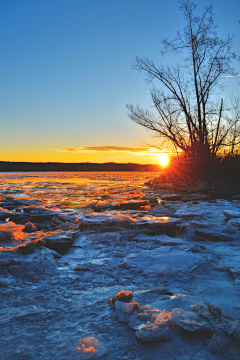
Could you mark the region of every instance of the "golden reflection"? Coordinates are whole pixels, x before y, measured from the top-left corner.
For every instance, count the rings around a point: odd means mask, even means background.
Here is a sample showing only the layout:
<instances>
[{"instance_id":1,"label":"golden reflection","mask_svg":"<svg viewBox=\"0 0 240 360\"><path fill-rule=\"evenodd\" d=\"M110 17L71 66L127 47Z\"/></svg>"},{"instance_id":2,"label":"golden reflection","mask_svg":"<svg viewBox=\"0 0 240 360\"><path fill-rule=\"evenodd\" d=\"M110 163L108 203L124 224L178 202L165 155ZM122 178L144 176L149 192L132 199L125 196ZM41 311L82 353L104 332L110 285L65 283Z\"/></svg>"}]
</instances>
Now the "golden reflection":
<instances>
[{"instance_id":1,"label":"golden reflection","mask_svg":"<svg viewBox=\"0 0 240 360\"><path fill-rule=\"evenodd\" d=\"M26 238L26 234L21 231L26 227L23 225L16 225L14 222L10 221L9 222L4 224L0 224L0 232L5 235L7 239L11 238L14 241L22 241Z\"/></svg>"},{"instance_id":2,"label":"golden reflection","mask_svg":"<svg viewBox=\"0 0 240 360\"><path fill-rule=\"evenodd\" d=\"M145 194L143 191L144 183L155 178L159 173L143 172L110 172L106 173L100 172L61 172L57 173L51 172L43 173L14 173L0 174L0 192L8 186L14 191L12 196L14 200L29 201L29 199L39 202L39 206L48 207L60 213L68 209L73 209L78 212L81 211L94 209L98 206L104 209L109 205L111 209L118 208L120 203L130 201L141 199ZM151 207L147 205L140 210L147 210ZM1 179L5 179L2 183Z\"/></svg>"},{"instance_id":3,"label":"golden reflection","mask_svg":"<svg viewBox=\"0 0 240 360\"><path fill-rule=\"evenodd\" d=\"M91 346L87 348L83 343L81 346L77 347L77 350L80 350L85 353L89 353L96 352L96 349L92 346Z\"/></svg>"}]
</instances>

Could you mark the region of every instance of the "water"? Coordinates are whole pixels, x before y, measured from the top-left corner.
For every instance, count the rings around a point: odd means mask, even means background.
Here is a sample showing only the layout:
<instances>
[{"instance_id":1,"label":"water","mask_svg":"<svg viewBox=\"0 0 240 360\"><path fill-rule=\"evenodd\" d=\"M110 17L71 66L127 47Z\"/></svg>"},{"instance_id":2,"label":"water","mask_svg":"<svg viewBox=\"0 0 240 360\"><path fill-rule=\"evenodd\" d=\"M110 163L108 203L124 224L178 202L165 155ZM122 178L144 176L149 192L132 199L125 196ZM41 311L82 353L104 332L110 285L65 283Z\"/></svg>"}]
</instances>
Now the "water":
<instances>
[{"instance_id":1,"label":"water","mask_svg":"<svg viewBox=\"0 0 240 360\"><path fill-rule=\"evenodd\" d=\"M16 198L29 199L41 201L47 207L54 207L59 209L66 208L74 209L79 211L85 209L93 202L99 201L99 204L104 203L104 197L113 201L135 199L140 198L143 194L144 183L156 177L158 173L134 172L44 172L16 173L0 173L0 193L5 194L12 195Z\"/></svg>"}]
</instances>

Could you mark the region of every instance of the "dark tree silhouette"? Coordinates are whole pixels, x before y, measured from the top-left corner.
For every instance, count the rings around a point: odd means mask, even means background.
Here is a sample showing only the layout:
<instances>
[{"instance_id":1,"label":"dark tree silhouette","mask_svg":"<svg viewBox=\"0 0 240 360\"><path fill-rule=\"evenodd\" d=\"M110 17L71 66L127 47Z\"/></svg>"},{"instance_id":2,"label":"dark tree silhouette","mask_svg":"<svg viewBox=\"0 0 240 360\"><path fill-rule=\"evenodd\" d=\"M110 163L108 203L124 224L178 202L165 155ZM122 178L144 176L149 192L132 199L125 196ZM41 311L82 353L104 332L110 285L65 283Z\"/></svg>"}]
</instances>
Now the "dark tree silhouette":
<instances>
[{"instance_id":1,"label":"dark tree silhouette","mask_svg":"<svg viewBox=\"0 0 240 360\"><path fill-rule=\"evenodd\" d=\"M131 67L147 75L146 81L153 84L151 96L157 114L142 109L138 106L128 105L130 119L150 130L162 140L161 147L165 141L173 145L176 150L180 149L188 156L215 156L222 150L228 148L234 153L239 143L239 128L238 123L240 122L239 111L235 109L235 118L230 117L229 108L226 102L216 96L216 90L223 90L223 77L236 75L231 65L232 60L238 56L232 52L233 37L229 36L225 39L219 39L216 30L217 26L213 20L212 5L206 6L201 16L195 15L196 4L188 0L179 1L180 8L183 12L186 23L185 29L177 32L176 36L173 40L166 39L162 41L164 48L162 55L167 52L171 52L175 54L182 53L186 56L181 63L173 67L160 65L148 58L137 58ZM162 88L156 91L155 84L160 82ZM239 100L235 105L239 106Z\"/></svg>"}]
</instances>

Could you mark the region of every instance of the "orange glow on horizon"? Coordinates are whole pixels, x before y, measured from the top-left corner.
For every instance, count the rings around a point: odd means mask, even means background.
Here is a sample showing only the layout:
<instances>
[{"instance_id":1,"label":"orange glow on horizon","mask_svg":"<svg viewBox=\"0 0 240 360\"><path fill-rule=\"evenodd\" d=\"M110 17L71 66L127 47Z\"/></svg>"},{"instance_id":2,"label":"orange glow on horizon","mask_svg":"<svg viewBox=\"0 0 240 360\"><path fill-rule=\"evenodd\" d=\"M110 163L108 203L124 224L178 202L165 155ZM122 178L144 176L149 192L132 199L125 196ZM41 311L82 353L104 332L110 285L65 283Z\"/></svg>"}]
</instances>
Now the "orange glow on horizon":
<instances>
[{"instance_id":1,"label":"orange glow on horizon","mask_svg":"<svg viewBox=\"0 0 240 360\"><path fill-rule=\"evenodd\" d=\"M160 149L146 147L138 148L133 143L133 146L115 147L117 149L109 150L101 150L101 146L95 147L76 148L75 151L70 151L71 147L57 145L52 149L46 147L22 146L12 144L4 147L0 143L0 152L1 156L0 161L21 162L48 162L71 163L82 163L86 162L95 163L108 163L106 162L125 163L154 164L158 163L158 159L164 156L170 156L167 154L175 154L165 149L158 150ZM102 146L103 149L111 147ZM57 148L63 148L60 152ZM135 150L139 148L139 152Z\"/></svg>"}]
</instances>

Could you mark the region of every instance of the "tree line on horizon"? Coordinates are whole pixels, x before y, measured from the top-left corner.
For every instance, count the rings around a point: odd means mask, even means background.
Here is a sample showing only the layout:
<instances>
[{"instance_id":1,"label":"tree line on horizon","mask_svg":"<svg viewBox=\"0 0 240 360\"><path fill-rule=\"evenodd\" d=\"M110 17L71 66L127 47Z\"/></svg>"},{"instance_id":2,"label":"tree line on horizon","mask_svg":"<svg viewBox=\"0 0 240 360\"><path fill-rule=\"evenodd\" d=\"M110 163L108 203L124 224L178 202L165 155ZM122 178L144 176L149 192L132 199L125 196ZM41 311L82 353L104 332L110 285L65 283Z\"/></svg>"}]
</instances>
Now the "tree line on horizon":
<instances>
[{"instance_id":1,"label":"tree line on horizon","mask_svg":"<svg viewBox=\"0 0 240 360\"><path fill-rule=\"evenodd\" d=\"M160 166L152 164L122 163L116 163L112 162L106 163L71 163L43 162L18 162L0 161L0 172L12 172L21 171L23 172L28 171L32 172L41 171L99 171L137 171L141 172L145 171L158 172L160 171Z\"/></svg>"}]
</instances>

